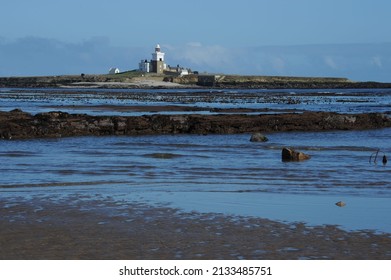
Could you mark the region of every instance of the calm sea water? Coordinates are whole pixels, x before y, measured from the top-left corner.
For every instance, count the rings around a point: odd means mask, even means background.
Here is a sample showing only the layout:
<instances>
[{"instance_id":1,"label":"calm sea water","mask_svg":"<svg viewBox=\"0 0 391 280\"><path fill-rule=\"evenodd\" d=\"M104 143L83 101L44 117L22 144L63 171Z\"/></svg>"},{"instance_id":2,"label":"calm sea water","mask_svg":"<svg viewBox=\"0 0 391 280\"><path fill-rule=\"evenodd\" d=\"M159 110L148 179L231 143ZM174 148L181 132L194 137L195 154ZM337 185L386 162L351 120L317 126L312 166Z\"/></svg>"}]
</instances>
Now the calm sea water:
<instances>
[{"instance_id":1,"label":"calm sea water","mask_svg":"<svg viewBox=\"0 0 391 280\"><path fill-rule=\"evenodd\" d=\"M391 232L391 161L386 165L382 165L381 158L385 153L391 160L391 129L355 131L268 133L269 143L251 143L249 134L233 135L174 135L118 137L88 137L0 141L0 197L15 202L21 197L46 196L56 197L76 193L105 196L120 200L137 201L148 201L152 203L168 203L185 211L220 212L228 214L257 216L291 222L305 222L310 225L337 224L347 229L368 229ZM311 160L300 162L281 162L281 149L287 145L311 155ZM390 100L381 94L383 112L387 112ZM25 108L42 108L36 104L18 100L15 105L26 102ZM378 163L370 162L370 158L379 148ZM335 203L342 200L347 204L344 208L337 207ZM376 97L360 95L356 98L369 99ZM280 103L281 109L292 105ZM311 92L310 99L319 98ZM13 103L7 103L7 108L11 108ZM369 104L368 108L373 108L376 104ZM213 105L227 106L218 102Z\"/></svg>"}]
</instances>

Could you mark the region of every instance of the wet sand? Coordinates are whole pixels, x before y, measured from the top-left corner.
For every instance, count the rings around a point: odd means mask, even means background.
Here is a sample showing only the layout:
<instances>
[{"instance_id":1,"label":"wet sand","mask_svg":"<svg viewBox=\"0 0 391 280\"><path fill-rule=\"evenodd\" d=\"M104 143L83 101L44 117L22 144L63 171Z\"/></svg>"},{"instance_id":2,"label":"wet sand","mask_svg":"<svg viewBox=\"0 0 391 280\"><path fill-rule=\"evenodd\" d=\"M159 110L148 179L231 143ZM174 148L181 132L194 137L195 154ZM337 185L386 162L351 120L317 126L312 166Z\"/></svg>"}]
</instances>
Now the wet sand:
<instances>
[{"instance_id":1,"label":"wet sand","mask_svg":"<svg viewBox=\"0 0 391 280\"><path fill-rule=\"evenodd\" d=\"M377 234L367 231L347 232L331 226L308 227L303 223L287 224L259 218L230 216L219 214L185 213L167 206L153 206L142 203L119 202L106 197L77 195L59 196L50 195L45 197L35 197L28 199L22 197L4 198L0 199L0 259L217 259L391 259L391 234Z\"/></svg>"}]
</instances>

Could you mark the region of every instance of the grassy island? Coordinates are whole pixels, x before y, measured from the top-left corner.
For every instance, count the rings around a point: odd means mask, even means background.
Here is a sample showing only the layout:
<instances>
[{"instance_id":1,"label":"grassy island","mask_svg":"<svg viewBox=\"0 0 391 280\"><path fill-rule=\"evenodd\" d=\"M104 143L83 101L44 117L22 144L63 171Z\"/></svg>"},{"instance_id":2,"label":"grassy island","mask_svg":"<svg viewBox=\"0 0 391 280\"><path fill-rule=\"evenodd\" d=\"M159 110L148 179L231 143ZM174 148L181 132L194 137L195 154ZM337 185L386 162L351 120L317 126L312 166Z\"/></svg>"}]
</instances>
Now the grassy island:
<instances>
[{"instance_id":1,"label":"grassy island","mask_svg":"<svg viewBox=\"0 0 391 280\"><path fill-rule=\"evenodd\" d=\"M22 77L0 77L0 87L5 88L20 88L24 87L31 88L80 87L109 88L156 88L189 87L238 88L263 88L267 89L292 88L391 88L391 83L367 82L362 82L352 81L347 78L325 77L301 77L279 76L261 76L239 75L211 74L192 74L184 76L177 76L170 74L159 74L145 73L135 70L114 74L85 74L73 75Z\"/></svg>"}]
</instances>

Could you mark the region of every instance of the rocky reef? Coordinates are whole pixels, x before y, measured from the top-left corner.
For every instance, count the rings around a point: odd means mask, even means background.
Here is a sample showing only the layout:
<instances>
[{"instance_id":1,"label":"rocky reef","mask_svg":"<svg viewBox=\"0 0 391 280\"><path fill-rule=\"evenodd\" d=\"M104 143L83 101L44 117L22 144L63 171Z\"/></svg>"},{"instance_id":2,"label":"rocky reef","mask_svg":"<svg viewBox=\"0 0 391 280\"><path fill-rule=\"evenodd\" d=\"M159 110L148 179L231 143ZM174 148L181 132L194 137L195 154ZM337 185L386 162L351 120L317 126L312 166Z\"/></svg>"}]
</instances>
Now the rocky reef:
<instances>
[{"instance_id":1,"label":"rocky reef","mask_svg":"<svg viewBox=\"0 0 391 280\"><path fill-rule=\"evenodd\" d=\"M376 113L368 114L342 114L323 112L315 112L249 115L243 114L227 114L205 115L198 114L180 115L165 115L123 116L94 116L83 114L71 114L60 111L41 113L34 115L18 110L7 112L0 112L0 139L22 139L52 137L87 136L120 135L167 134L225 134L282 131L310 131L370 129L391 127L391 119L385 115Z\"/></svg>"}]
</instances>

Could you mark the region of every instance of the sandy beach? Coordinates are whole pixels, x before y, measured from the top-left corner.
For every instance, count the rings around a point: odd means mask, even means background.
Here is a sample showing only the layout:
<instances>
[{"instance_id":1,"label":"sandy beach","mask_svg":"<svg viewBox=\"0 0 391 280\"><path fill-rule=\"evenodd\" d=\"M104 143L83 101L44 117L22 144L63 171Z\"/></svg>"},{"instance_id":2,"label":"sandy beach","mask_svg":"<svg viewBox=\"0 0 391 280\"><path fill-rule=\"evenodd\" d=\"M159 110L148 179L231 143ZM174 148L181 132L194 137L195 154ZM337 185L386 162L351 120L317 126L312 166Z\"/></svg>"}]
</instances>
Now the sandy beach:
<instances>
[{"instance_id":1,"label":"sandy beach","mask_svg":"<svg viewBox=\"0 0 391 280\"><path fill-rule=\"evenodd\" d=\"M75 82L69 85L60 86L63 88L84 88L82 87L89 88L186 88L189 86L181 84L172 82L166 82L161 79L143 78L136 78L131 82ZM192 87L196 87L195 85Z\"/></svg>"}]
</instances>

